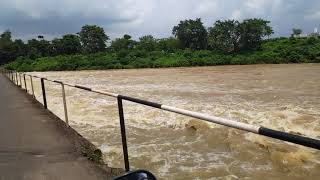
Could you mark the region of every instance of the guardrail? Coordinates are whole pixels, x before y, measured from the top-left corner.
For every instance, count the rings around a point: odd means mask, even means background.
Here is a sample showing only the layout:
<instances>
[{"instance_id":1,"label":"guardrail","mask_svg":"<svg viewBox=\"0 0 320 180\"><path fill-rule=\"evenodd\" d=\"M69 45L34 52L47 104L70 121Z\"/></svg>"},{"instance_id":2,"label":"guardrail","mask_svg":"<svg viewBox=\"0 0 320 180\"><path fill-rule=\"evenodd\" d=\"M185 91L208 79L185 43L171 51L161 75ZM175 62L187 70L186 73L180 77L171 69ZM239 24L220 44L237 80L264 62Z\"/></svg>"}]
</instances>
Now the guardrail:
<instances>
[{"instance_id":1,"label":"guardrail","mask_svg":"<svg viewBox=\"0 0 320 180\"><path fill-rule=\"evenodd\" d=\"M6 75L12 82L23 89L22 79L21 76L23 76L24 85L24 89L27 91L26 75L30 77L31 85L32 95L35 99L34 93L33 78L39 78L41 82L41 86L43 99L43 105L46 110L47 108L46 94L45 87L45 80L48 81L60 84L61 85L63 102L64 106L64 111L66 124L69 125L68 118L68 114L66 102L65 92L64 85L104 95L112 97L117 99L119 115L122 141L123 153L125 169L126 171L130 170L126 133L125 122L123 107L122 101L124 100L160 109L195 118L203 120L212 123L214 123L230 127L265 136L312 148L320 150L320 140L302 136L276 130L270 129L265 127L254 125L209 115L201 113L178 108L161 104L132 97L122 95L114 93L102 91L79 85L67 83L55 80L52 80L45 78L19 72L6 70L2 70L2 73Z\"/></svg>"}]
</instances>

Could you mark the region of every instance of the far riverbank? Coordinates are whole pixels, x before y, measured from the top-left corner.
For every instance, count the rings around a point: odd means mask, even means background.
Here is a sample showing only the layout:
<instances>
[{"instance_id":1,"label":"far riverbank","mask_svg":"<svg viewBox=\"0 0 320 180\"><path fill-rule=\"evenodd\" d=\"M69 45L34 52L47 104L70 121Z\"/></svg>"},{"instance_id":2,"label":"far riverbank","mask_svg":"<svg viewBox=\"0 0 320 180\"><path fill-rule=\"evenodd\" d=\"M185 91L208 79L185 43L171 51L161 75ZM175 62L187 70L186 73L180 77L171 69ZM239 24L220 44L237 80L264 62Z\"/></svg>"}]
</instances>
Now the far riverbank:
<instances>
[{"instance_id":1,"label":"far riverbank","mask_svg":"<svg viewBox=\"0 0 320 180\"><path fill-rule=\"evenodd\" d=\"M320 63L320 38L274 38L276 39L267 40L262 43L261 49L254 51L231 54L225 54L213 51L205 50L192 50L188 49L182 50L177 50L173 52L136 50L123 50L116 52L109 51L100 53L91 54L64 55L49 57L44 57L32 59L28 57L21 57L11 63L4 65L5 68L20 71L62 71L85 70L125 69L142 68L156 68L179 67L215 66L218 65L236 65L259 64L280 64L303 63Z\"/></svg>"}]
</instances>

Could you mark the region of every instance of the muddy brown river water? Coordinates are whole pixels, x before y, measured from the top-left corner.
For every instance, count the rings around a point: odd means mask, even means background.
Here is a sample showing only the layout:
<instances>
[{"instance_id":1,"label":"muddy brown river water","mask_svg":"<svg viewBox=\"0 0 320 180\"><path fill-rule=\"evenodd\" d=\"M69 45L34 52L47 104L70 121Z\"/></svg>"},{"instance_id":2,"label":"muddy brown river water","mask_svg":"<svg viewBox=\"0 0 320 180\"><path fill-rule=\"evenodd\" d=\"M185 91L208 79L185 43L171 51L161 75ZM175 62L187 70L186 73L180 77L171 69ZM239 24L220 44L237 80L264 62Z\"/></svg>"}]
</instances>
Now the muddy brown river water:
<instances>
[{"instance_id":1,"label":"muddy brown river water","mask_svg":"<svg viewBox=\"0 0 320 180\"><path fill-rule=\"evenodd\" d=\"M135 97L177 107L257 125L320 139L320 64L291 65L269 65L223 66L186 68L92 71L54 72L33 72L33 74L52 79L88 86L93 88ZM315 150L230 128L204 122L180 115L124 101L124 109L127 128L130 163L133 168L148 169L162 179L320 179L320 151ZM117 104L116 99L73 88L67 87L66 91L69 114L71 126L103 150L105 161L112 167L123 167L122 151ZM64 119L60 85L56 85L50 82L46 82L49 109ZM42 102L39 80L34 80L36 96Z\"/></svg>"}]
</instances>

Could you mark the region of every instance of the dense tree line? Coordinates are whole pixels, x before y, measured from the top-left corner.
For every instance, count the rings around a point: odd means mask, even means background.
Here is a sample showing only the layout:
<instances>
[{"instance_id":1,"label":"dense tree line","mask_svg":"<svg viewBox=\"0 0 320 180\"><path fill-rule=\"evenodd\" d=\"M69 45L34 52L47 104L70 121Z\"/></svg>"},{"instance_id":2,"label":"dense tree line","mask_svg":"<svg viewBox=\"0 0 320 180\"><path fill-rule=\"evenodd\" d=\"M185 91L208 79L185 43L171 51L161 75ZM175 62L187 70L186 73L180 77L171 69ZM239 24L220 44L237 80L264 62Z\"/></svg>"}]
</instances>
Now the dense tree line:
<instances>
[{"instance_id":1,"label":"dense tree line","mask_svg":"<svg viewBox=\"0 0 320 180\"><path fill-rule=\"evenodd\" d=\"M105 51L106 46L106 42L109 38L104 32L103 28L99 27L95 25L86 25L82 27L80 32L76 34L67 34L62 36L62 38L56 38L51 41L45 40L43 36L39 35L37 39L33 39L29 40L25 43L20 39L13 41L11 36L11 32L8 30L3 33L0 38L0 64L4 64L14 60L18 57L23 57L31 59L36 59L36 58L52 56L63 55L67 55L85 53L95 53Z\"/></svg>"},{"instance_id":2,"label":"dense tree line","mask_svg":"<svg viewBox=\"0 0 320 180\"><path fill-rule=\"evenodd\" d=\"M212 27L205 28L200 18L193 20L191 19L182 21L171 30L174 37L160 39L156 39L150 35L140 37L138 41L133 40L130 35L125 35L112 41L110 46L106 48L106 43L109 39L109 37L102 28L95 25L87 25L83 26L80 32L76 34L68 34L64 35L60 38L56 38L51 41L46 40L43 36L39 35L38 38L28 40L26 44L21 40L12 41L11 32L7 31L2 34L0 40L0 65L14 60L20 56L26 57L33 59L44 57L62 55L68 55L84 53L93 53L109 51L114 52L130 50L162 51L167 52L174 52L179 49L203 50L207 50L217 51L225 53L230 53L258 49L264 37L273 33L272 28L267 24L270 22L260 19L250 19L239 22L234 20L220 21L215 22Z\"/></svg>"},{"instance_id":3,"label":"dense tree line","mask_svg":"<svg viewBox=\"0 0 320 180\"><path fill-rule=\"evenodd\" d=\"M320 63L320 38L314 37L310 37L306 38L276 38L263 41L259 50L239 53L229 53L231 54L220 53L210 50L202 50L178 49L174 52L163 51L132 50L122 50L113 52L111 51L88 54L66 55L62 55L50 57L46 57L38 58L34 60L24 57L19 58L15 61L5 65L6 68L21 71L47 71L70 70L76 70L111 69L134 68L148 68L192 66L230 65L249 64L268 64L291 63Z\"/></svg>"},{"instance_id":4,"label":"dense tree line","mask_svg":"<svg viewBox=\"0 0 320 180\"><path fill-rule=\"evenodd\" d=\"M241 22L234 20L216 21L211 27L206 28L199 18L194 20L188 20L180 21L172 30L172 37L160 39L156 39L151 35L146 35L141 37L137 40L132 39L131 35L125 34L122 38L117 38L108 43L109 37L102 28L94 25L86 25L82 27L80 32L76 34L66 34L60 38L56 38L51 41L45 40L44 36L38 36L38 38L29 40L25 43L21 40L12 40L10 31L4 32L0 37L0 65L16 59L17 60L5 66L8 68L26 71L31 71L90 69L131 68L158 67L193 66L214 65L237 64L274 63L289 63L320 62L320 39L316 36L302 38L298 36L302 31L298 29L293 29L293 35L289 38L277 38L271 39L267 38L274 32L268 24L271 22L261 19L248 19Z\"/></svg>"},{"instance_id":5,"label":"dense tree line","mask_svg":"<svg viewBox=\"0 0 320 180\"><path fill-rule=\"evenodd\" d=\"M248 19L241 22L233 20L219 21L215 22L213 26L209 28L208 43L209 47L213 50L217 50L225 53L234 52L244 51L255 50L259 49L264 38L271 35L273 32L272 28L268 25L269 21L267 21L260 19Z\"/></svg>"}]
</instances>

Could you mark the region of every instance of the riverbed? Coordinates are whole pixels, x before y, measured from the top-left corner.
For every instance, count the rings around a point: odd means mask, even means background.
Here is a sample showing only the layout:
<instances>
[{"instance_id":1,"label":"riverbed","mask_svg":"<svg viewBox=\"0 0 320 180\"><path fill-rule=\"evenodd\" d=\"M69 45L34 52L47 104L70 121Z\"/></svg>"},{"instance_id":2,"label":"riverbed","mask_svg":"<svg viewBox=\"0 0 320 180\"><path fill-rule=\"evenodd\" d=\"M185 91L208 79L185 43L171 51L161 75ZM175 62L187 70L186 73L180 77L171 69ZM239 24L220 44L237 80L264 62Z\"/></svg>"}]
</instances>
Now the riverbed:
<instances>
[{"instance_id":1,"label":"riverbed","mask_svg":"<svg viewBox=\"0 0 320 180\"><path fill-rule=\"evenodd\" d=\"M101 90L139 98L181 108L252 124L259 125L278 130L320 139L320 64L284 64L282 65L256 65L153 69L108 70L100 71L38 72L30 73L43 77L86 86ZM127 129L130 164L133 169L148 169L161 179L316 179L320 177L320 152L315 150L219 125L212 124L191 118L125 101L124 106L125 118ZM66 87L67 101L70 125L102 150L106 163L112 167L123 167L122 151L118 112L116 99L75 88ZM60 85L46 81L46 89L48 96L48 108L64 120L64 116ZM42 101L39 79L34 79L35 90L37 99Z\"/></svg>"}]
</instances>

